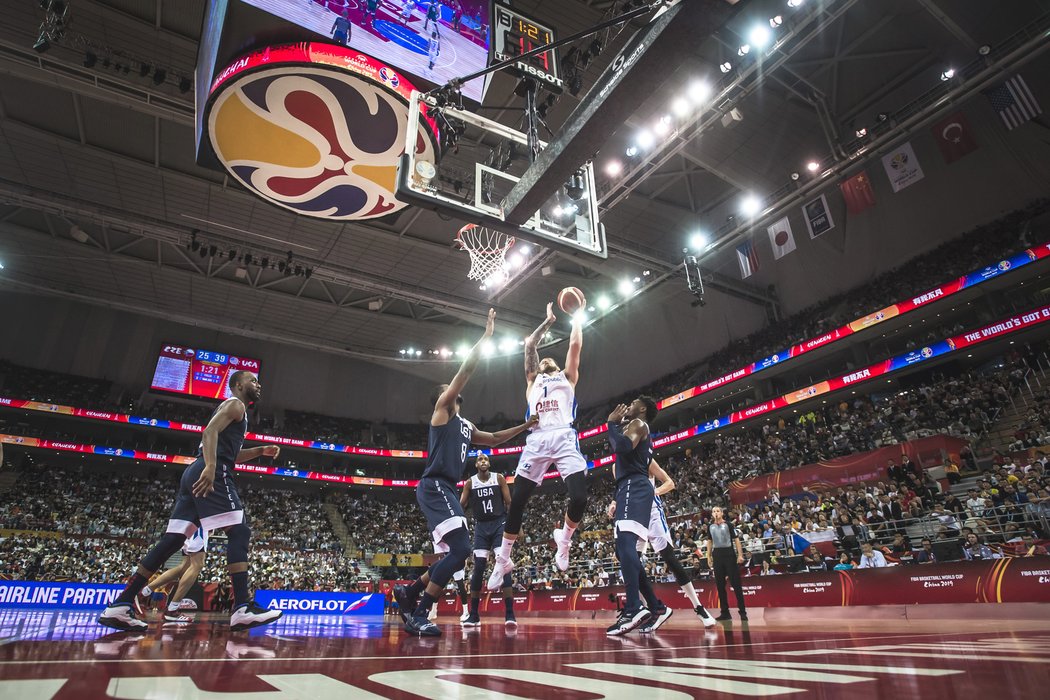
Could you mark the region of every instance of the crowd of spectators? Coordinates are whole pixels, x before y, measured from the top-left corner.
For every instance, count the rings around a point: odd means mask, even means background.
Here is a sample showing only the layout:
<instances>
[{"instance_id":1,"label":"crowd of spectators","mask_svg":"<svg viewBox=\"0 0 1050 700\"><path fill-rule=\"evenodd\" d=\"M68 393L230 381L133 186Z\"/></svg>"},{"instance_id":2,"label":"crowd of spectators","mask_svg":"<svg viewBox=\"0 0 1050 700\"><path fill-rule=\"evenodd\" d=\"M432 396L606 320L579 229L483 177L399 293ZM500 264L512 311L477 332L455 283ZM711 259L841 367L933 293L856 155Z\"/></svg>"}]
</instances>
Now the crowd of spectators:
<instances>
[{"instance_id":1,"label":"crowd of spectators","mask_svg":"<svg viewBox=\"0 0 1050 700\"><path fill-rule=\"evenodd\" d=\"M78 406L105 411L118 409L118 404L113 399L113 385L111 381L29 368L14 364L0 359L0 395L16 398L48 403L69 404L75 402Z\"/></svg>"}]
</instances>

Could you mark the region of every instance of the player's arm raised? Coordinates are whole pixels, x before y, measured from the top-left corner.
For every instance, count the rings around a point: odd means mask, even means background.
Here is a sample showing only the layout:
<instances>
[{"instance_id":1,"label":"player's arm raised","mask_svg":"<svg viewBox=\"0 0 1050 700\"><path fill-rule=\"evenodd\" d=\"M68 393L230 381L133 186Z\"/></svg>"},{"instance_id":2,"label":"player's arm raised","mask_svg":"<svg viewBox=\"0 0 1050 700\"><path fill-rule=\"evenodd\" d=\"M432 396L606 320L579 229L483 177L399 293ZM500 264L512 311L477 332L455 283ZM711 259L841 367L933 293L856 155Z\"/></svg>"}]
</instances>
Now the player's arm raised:
<instances>
[{"instance_id":1,"label":"player's arm raised","mask_svg":"<svg viewBox=\"0 0 1050 700\"><path fill-rule=\"evenodd\" d=\"M554 323L556 318L553 312L553 303L548 303L546 309L546 318L525 340L525 370L527 383L531 385L539 371L539 363L538 346L544 335Z\"/></svg>"},{"instance_id":2,"label":"player's arm raised","mask_svg":"<svg viewBox=\"0 0 1050 700\"><path fill-rule=\"evenodd\" d=\"M502 496L504 501L505 507L509 509L511 500L510 488L504 475L497 473L497 478L501 491Z\"/></svg>"},{"instance_id":3,"label":"player's arm raised","mask_svg":"<svg viewBox=\"0 0 1050 700\"><path fill-rule=\"evenodd\" d=\"M577 384L579 377L579 371L580 357L582 349L583 337L582 329L584 324L581 320L574 318L571 324L571 330L564 371L565 376L573 385Z\"/></svg>"},{"instance_id":4,"label":"player's arm raised","mask_svg":"<svg viewBox=\"0 0 1050 700\"><path fill-rule=\"evenodd\" d=\"M480 339L475 343L447 388L440 396L435 406L431 421L432 425L442 425L448 422L451 407L458 397L476 369L480 359L482 344L492 336L494 330L495 310L489 308L485 329Z\"/></svg>"},{"instance_id":5,"label":"player's arm raised","mask_svg":"<svg viewBox=\"0 0 1050 700\"><path fill-rule=\"evenodd\" d=\"M246 410L244 404L238 399L232 398L223 403L212 417L202 434L202 454L205 462L205 466L200 476L193 486L192 491L195 497L205 497L214 490L214 485L217 457L217 437L227 427L234 422L243 420Z\"/></svg>"},{"instance_id":6,"label":"player's arm raised","mask_svg":"<svg viewBox=\"0 0 1050 700\"><path fill-rule=\"evenodd\" d=\"M532 415L528 421L517 426L493 433L482 431L475 428L472 435L471 442L475 444L490 447L494 447L502 444L515 437L523 432L536 426L539 421L539 415Z\"/></svg>"},{"instance_id":7,"label":"player's arm raised","mask_svg":"<svg viewBox=\"0 0 1050 700\"><path fill-rule=\"evenodd\" d=\"M465 508L468 504L470 492L470 479L465 480L462 488L460 498L460 502L461 506Z\"/></svg>"},{"instance_id":8,"label":"player's arm raised","mask_svg":"<svg viewBox=\"0 0 1050 700\"><path fill-rule=\"evenodd\" d=\"M655 495L660 497L676 489L676 483L655 460L651 460L649 467L649 475L656 480L659 485L655 490Z\"/></svg>"},{"instance_id":9,"label":"player's arm raised","mask_svg":"<svg viewBox=\"0 0 1050 700\"><path fill-rule=\"evenodd\" d=\"M638 418L629 422L625 428L621 423L627 411L626 404L619 404L608 417L608 441L614 452L628 452L634 449L648 434L648 426Z\"/></svg>"}]
</instances>

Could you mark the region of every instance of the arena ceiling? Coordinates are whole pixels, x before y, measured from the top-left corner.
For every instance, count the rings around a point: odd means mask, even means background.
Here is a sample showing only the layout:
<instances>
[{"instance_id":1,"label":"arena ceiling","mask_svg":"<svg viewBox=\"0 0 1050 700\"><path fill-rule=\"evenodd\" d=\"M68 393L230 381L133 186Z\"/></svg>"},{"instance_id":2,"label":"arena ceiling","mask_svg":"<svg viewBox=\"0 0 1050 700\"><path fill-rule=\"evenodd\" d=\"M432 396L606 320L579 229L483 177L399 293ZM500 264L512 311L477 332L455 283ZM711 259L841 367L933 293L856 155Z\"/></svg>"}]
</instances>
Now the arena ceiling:
<instances>
[{"instance_id":1,"label":"arena ceiling","mask_svg":"<svg viewBox=\"0 0 1050 700\"><path fill-rule=\"evenodd\" d=\"M674 275L683 244L695 229L728 230L726 215L744 192L777 192L807 160L832 161L834 144L851 140L853 130L923 94L941 67L971 62L980 46L1002 41L1047 11L1047 2L986 3L980 0L809 0L792 10L785 0L743 0L721 31L682 48L680 65L671 67L659 94L638 108L597 159L599 166L623 153L638 128L653 123L696 80L727 88L708 123L668 142L625 183L606 182L602 198L611 256L604 262L543 252L504 290L491 297L466 279L466 256L449 245L459 223L414 208L379 223L326 223L290 214L255 198L221 174L194 164L193 92L180 89L180 76L192 76L205 0L70 0L70 35L43 54L32 50L44 14L35 0L7 2L0 40L0 249L6 268L0 275L2 288L86 299L92 303L327 349L390 357L407 344L437 348L473 338L490 302L515 331L527 332L540 320L543 304L566 284L614 290L618 281L650 269L652 280ZM717 68L724 60L737 64L737 51L753 27L776 15L786 20L778 30L793 37L736 85ZM624 3L593 0L526 0L514 5L570 33L595 23ZM277 258L287 249L315 272L307 279L217 257L202 258L185 246L194 228L205 243ZM717 290L762 303L766 292L735 280L735 262L727 258L708 262ZM585 70L582 92L592 85L626 34L620 34ZM73 35L113 51L108 63L85 67L85 47ZM515 108L512 82L497 83L486 104ZM562 123L579 100L565 93L550 111L552 127ZM159 85L137 69L142 61L168 69L167 80ZM718 117L735 106L745 117L732 128L723 128ZM691 302L683 285L670 303Z\"/></svg>"}]
</instances>

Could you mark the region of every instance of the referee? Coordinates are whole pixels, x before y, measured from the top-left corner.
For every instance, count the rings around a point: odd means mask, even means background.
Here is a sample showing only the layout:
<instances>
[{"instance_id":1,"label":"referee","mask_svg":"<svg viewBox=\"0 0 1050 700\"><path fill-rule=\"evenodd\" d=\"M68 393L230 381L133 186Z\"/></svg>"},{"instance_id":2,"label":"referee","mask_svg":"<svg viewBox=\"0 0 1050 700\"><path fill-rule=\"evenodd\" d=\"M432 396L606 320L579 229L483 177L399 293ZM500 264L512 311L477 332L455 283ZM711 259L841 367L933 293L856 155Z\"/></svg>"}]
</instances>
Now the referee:
<instances>
[{"instance_id":1,"label":"referee","mask_svg":"<svg viewBox=\"0 0 1050 700\"><path fill-rule=\"evenodd\" d=\"M747 616L741 582L739 567L744 561L740 537L733 525L724 520L724 510L716 505L712 510L713 523L709 526L709 535L706 543L708 563L714 573L719 599L721 613L715 620L724 621L731 620L725 580L728 576L737 600L740 619L746 621Z\"/></svg>"}]
</instances>

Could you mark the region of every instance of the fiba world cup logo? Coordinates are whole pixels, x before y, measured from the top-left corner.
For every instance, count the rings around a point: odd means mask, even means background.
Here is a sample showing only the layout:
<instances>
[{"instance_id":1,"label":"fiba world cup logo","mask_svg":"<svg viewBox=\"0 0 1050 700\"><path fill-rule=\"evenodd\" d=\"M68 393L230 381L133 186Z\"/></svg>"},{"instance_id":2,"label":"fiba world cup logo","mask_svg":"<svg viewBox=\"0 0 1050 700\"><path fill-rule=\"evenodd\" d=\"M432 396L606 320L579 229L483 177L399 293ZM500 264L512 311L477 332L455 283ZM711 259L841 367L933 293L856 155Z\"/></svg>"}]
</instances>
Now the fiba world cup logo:
<instances>
[{"instance_id":1,"label":"fiba world cup logo","mask_svg":"<svg viewBox=\"0 0 1050 700\"><path fill-rule=\"evenodd\" d=\"M934 352L932 348L928 347L923 347L921 351L922 357L927 359L933 356Z\"/></svg>"},{"instance_id":2,"label":"fiba world cup logo","mask_svg":"<svg viewBox=\"0 0 1050 700\"><path fill-rule=\"evenodd\" d=\"M890 163L891 167L895 170L900 170L908 165L909 158L907 154L903 152L898 152L891 158Z\"/></svg>"},{"instance_id":3,"label":"fiba world cup logo","mask_svg":"<svg viewBox=\"0 0 1050 700\"><path fill-rule=\"evenodd\" d=\"M1011 268L1011 264L1008 260L1004 260L999 262L997 266L999 270L1004 272L1009 270Z\"/></svg>"},{"instance_id":4,"label":"fiba world cup logo","mask_svg":"<svg viewBox=\"0 0 1050 700\"><path fill-rule=\"evenodd\" d=\"M391 70L384 66L379 71L379 77L382 82L392 88L396 88L400 83L398 75Z\"/></svg>"}]
</instances>

